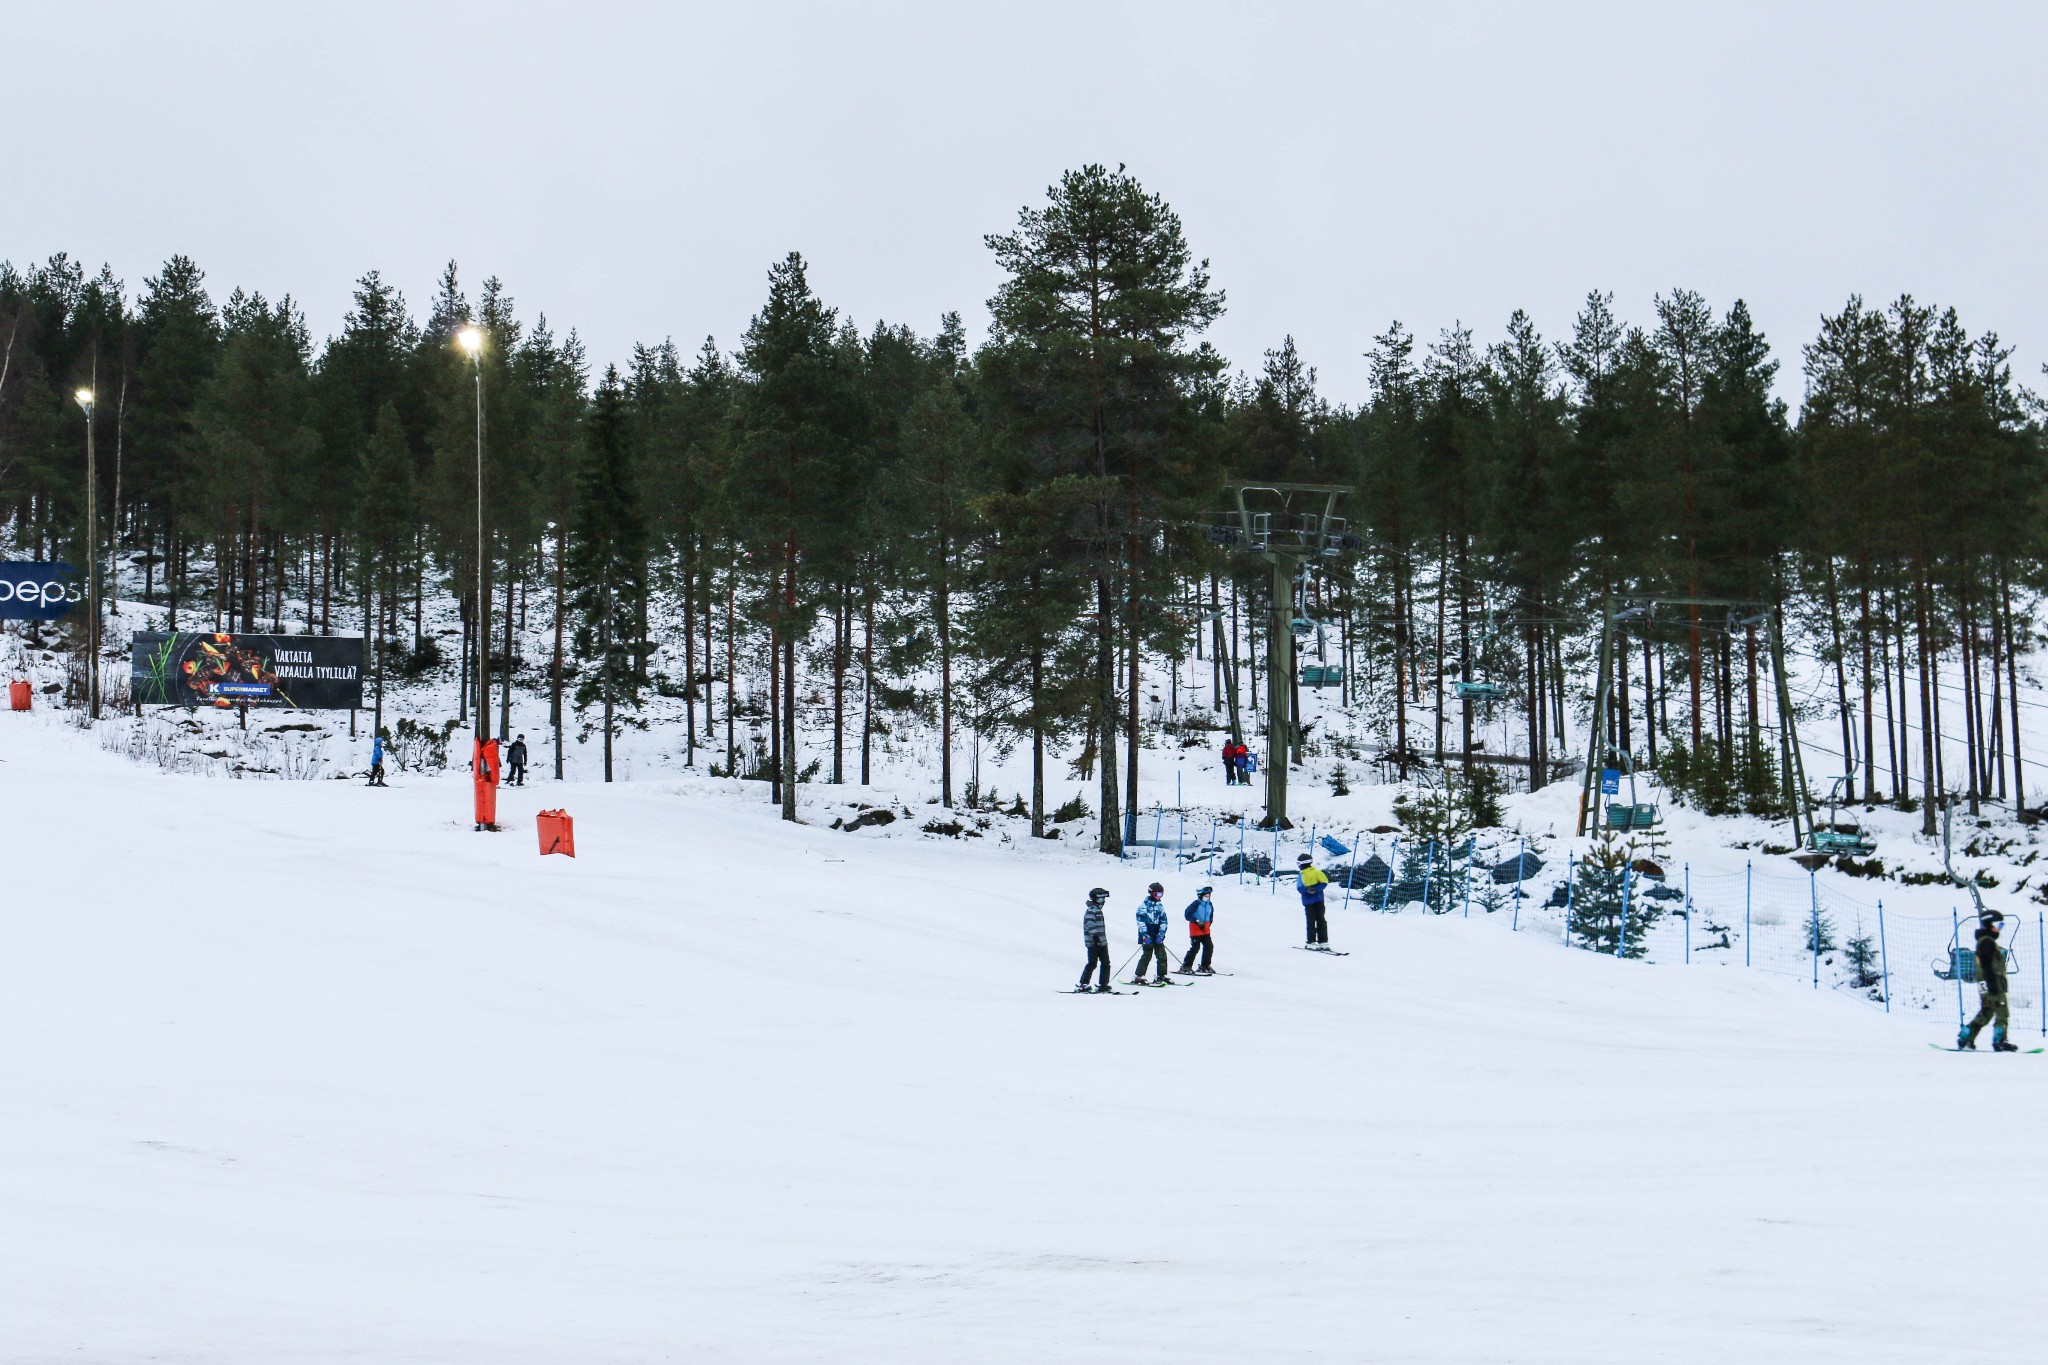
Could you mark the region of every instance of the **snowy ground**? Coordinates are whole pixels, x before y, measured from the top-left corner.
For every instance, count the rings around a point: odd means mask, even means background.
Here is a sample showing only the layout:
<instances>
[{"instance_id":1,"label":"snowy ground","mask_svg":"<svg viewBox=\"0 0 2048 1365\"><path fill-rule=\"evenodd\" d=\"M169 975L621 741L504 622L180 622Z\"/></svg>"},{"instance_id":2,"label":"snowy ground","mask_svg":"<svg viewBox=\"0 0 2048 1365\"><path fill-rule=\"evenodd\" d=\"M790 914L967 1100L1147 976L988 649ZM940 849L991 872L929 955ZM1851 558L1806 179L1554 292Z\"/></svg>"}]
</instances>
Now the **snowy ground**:
<instances>
[{"instance_id":1,"label":"snowy ground","mask_svg":"<svg viewBox=\"0 0 2048 1365\"><path fill-rule=\"evenodd\" d=\"M1237 975L1128 998L1072 998L1081 892L1111 886L1116 959L1132 951L1130 912L1151 872L1059 846L876 838L787 825L703 781L537 787L504 793L505 835L471 833L464 778L407 776L385 793L339 782L230 782L147 770L43 714L0 717L0 787L17 851L0 919L0 1357L12 1362L1275 1361L2035 1361L2048 1316L2034 1293L2048 1058L1939 1055L1947 1022L1765 974L1614 962L1475 919L1337 914L1335 959L1295 953L1299 919L1284 897L1222 883L1218 963ZM565 802L578 818L578 860L536 856L531 812ZM1194 878L1167 875L1175 918Z\"/></svg>"}]
</instances>

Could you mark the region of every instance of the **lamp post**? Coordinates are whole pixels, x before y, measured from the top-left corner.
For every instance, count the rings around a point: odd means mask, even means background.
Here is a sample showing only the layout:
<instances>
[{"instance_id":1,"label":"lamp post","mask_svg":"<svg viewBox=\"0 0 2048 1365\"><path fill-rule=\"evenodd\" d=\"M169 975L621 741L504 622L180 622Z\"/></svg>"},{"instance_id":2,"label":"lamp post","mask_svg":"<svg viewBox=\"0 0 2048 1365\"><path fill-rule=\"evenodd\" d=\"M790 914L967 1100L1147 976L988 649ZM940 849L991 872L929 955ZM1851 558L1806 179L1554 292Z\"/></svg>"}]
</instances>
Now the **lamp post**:
<instances>
[{"instance_id":1,"label":"lamp post","mask_svg":"<svg viewBox=\"0 0 2048 1365\"><path fill-rule=\"evenodd\" d=\"M99 717L100 697L98 676L99 616L96 511L96 458L94 424L95 395L92 388L81 387L73 394L84 413L86 432L86 524L88 621L86 636L86 648L89 714L95 722Z\"/></svg>"},{"instance_id":2,"label":"lamp post","mask_svg":"<svg viewBox=\"0 0 2048 1365\"><path fill-rule=\"evenodd\" d=\"M476 599L476 738L479 743L488 738L490 609L485 583L486 544L484 514L484 445L481 359L486 339L482 328L470 324L456 334L457 342L473 361L476 399Z\"/></svg>"}]
</instances>

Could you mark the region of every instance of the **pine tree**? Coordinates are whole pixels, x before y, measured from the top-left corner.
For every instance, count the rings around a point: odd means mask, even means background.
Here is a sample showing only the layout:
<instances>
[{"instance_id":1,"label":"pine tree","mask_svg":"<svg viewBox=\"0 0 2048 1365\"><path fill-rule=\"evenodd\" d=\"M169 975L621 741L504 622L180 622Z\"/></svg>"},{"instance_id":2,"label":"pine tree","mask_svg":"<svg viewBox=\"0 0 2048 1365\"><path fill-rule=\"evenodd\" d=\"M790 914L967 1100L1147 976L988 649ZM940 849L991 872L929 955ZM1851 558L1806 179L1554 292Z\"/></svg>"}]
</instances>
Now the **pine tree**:
<instances>
[{"instance_id":1,"label":"pine tree","mask_svg":"<svg viewBox=\"0 0 2048 1365\"><path fill-rule=\"evenodd\" d=\"M568 556L568 576L574 592L572 606L578 621L574 648L583 666L576 693L577 708L602 705L605 781L612 781L616 708L637 706L646 680L642 666L647 650L641 635L648 531L637 493L627 427L626 396L616 367L608 367L594 397L586 427L585 456L578 483L578 500Z\"/></svg>"},{"instance_id":2,"label":"pine tree","mask_svg":"<svg viewBox=\"0 0 2048 1365\"><path fill-rule=\"evenodd\" d=\"M405 580L417 516L413 488L413 455L407 444L395 402L386 401L380 409L356 479L360 493L354 510L361 570L371 608L368 633L375 672L373 733L382 730L385 668L390 644L385 628L401 583Z\"/></svg>"},{"instance_id":3,"label":"pine tree","mask_svg":"<svg viewBox=\"0 0 2048 1365\"><path fill-rule=\"evenodd\" d=\"M1179 509L1211 495L1220 477L1185 457L1200 446L1186 435L1222 365L1211 349L1192 340L1222 311L1223 299L1186 244L1179 219L1164 202L1123 171L1092 164L1064 175L1043 208L1021 210L1016 231L985 239L1007 276L990 302L993 330L981 364L991 404L1037 469L1033 485L1065 481L1089 516L1053 527L1056 552L1090 580L1094 588L1093 734L1101 767L1100 849L1114 854L1123 848L1122 810L1135 805L1139 701L1136 684L1146 596L1172 588L1171 566L1158 552L1156 528L1183 519ZM1126 744L1125 794L1118 797L1116 757L1120 729Z\"/></svg>"},{"instance_id":4,"label":"pine tree","mask_svg":"<svg viewBox=\"0 0 2048 1365\"><path fill-rule=\"evenodd\" d=\"M1581 947L1607 954L1615 953L1619 934L1627 934L1621 956L1641 959L1647 952L1647 931L1662 915L1659 905L1640 894L1630 870L1634 854L1632 845L1607 832L1575 866L1571 901L1570 930Z\"/></svg>"}]
</instances>

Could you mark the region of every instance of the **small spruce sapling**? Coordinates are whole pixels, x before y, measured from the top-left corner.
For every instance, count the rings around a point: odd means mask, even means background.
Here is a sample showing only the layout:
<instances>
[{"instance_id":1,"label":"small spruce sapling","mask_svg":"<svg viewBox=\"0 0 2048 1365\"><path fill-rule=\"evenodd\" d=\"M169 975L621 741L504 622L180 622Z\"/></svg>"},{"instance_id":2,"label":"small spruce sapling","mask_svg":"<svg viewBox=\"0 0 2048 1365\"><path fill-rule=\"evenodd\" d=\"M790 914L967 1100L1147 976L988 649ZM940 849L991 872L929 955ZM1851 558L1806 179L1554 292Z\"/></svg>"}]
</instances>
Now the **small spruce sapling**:
<instances>
[{"instance_id":1,"label":"small spruce sapling","mask_svg":"<svg viewBox=\"0 0 2048 1365\"><path fill-rule=\"evenodd\" d=\"M1625 934L1621 955L1639 959L1647 953L1647 930L1662 916L1662 909L1630 883L1629 867L1635 856L1634 846L1611 833L1605 833L1575 868L1570 904L1570 929L1579 946L1601 953L1614 954L1619 936Z\"/></svg>"},{"instance_id":2,"label":"small spruce sapling","mask_svg":"<svg viewBox=\"0 0 2048 1365\"><path fill-rule=\"evenodd\" d=\"M1882 980L1879 952L1869 936L1861 931L1859 922L1859 933L1846 941L1844 953L1851 975L1851 984L1858 989L1866 989L1879 985Z\"/></svg>"}]
</instances>

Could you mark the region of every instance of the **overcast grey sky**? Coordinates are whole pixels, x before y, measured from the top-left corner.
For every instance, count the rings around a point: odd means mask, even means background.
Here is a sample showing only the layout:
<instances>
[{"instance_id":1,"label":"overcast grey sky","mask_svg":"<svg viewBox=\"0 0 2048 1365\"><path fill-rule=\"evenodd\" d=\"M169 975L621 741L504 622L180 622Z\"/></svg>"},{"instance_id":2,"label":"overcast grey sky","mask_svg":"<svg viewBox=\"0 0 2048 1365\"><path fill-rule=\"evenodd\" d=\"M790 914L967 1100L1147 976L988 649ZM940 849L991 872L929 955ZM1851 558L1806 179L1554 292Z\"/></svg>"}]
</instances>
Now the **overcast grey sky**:
<instances>
[{"instance_id":1,"label":"overcast grey sky","mask_svg":"<svg viewBox=\"0 0 2048 1365\"><path fill-rule=\"evenodd\" d=\"M2048 353L2048 289L2039 260L2046 6L2037 4L872 4L158 3L9 5L0 37L0 257L24 263L63 249L138 286L173 251L195 256L219 296L235 285L300 298L318 335L339 327L355 277L378 268L421 310L442 262L504 279L522 315L581 330L596 363L623 358L634 341L733 342L764 295L767 265L800 249L823 298L866 326L881 318L931 332L942 310L960 309L977 335L996 274L983 243L1069 166L1121 162L1175 207L1229 302L1211 338L1242 369L1291 331L1334 399L1363 396L1363 349L1395 317L1427 340L1459 318L1491 341L1517 305L1557 337L1589 288L1611 289L1624 316L1647 320L1653 293L1679 285L1750 302L1798 395L1799 347L1850 292L1955 304L1971 331L2000 331L2030 384Z\"/></svg>"}]
</instances>

